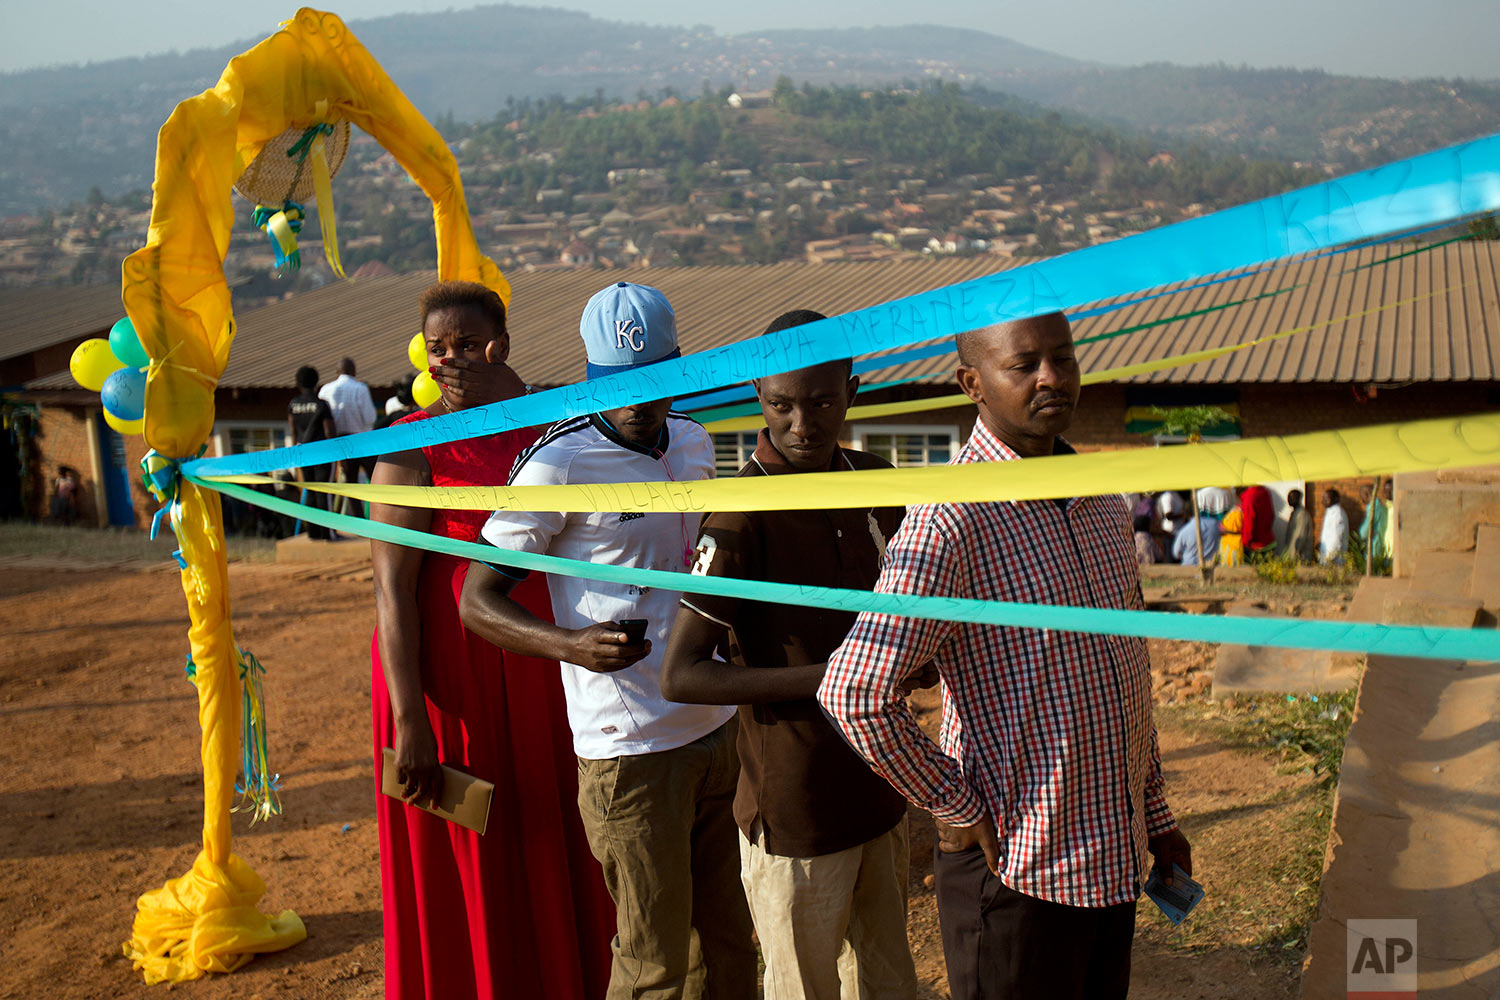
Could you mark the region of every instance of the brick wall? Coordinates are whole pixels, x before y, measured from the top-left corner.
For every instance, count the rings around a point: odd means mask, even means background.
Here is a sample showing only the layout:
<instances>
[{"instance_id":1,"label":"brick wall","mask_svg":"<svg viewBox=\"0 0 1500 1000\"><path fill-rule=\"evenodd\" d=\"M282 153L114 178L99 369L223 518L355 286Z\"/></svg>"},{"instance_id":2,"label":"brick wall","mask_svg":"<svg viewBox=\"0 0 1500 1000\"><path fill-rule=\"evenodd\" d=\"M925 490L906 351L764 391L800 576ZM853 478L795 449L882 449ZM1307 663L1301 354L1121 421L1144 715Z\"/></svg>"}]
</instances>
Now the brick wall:
<instances>
[{"instance_id":1,"label":"brick wall","mask_svg":"<svg viewBox=\"0 0 1500 1000\"><path fill-rule=\"evenodd\" d=\"M1246 437L1303 433L1312 431L1365 426L1493 411L1500 403L1500 383L1433 383L1427 382L1396 389L1377 389L1373 395L1357 394L1351 385L1271 385L1242 387L1240 404L1242 432ZM1322 494L1328 486L1338 490L1350 523L1351 534L1357 531L1364 518L1364 506L1360 501L1361 486L1374 484L1374 476L1307 483L1307 505L1319 526L1324 509Z\"/></svg>"},{"instance_id":2,"label":"brick wall","mask_svg":"<svg viewBox=\"0 0 1500 1000\"><path fill-rule=\"evenodd\" d=\"M97 524L97 512L105 504L95 481L87 428L87 411L73 407L42 406L39 423L42 432L36 441L40 479L39 487L33 491L33 515L43 519L48 516L61 466L70 466L79 472L80 482L77 503L80 523L91 526Z\"/></svg>"},{"instance_id":3,"label":"brick wall","mask_svg":"<svg viewBox=\"0 0 1500 1000\"><path fill-rule=\"evenodd\" d=\"M37 439L39 466L43 488L36 491L33 514L41 519L48 516L55 483L61 467L67 465L78 471L81 482L78 501L80 523L92 526L98 524L98 511L107 504L94 477L95 464L89 440L88 423L99 411L97 407L42 402L39 407L42 435ZM140 435L124 437L128 475L131 480L131 496L136 526L148 525L157 505L140 484L136 471L147 450L144 440Z\"/></svg>"}]
</instances>

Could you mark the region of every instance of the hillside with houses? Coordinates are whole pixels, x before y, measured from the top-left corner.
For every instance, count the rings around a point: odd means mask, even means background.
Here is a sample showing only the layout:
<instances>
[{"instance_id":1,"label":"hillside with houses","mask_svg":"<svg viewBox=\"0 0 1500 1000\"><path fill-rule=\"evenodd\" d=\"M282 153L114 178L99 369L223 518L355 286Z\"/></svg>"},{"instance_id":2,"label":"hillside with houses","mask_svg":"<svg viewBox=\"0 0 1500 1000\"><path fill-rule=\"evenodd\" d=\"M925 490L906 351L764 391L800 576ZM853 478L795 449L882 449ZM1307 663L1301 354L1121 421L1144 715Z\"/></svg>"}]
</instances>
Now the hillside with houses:
<instances>
[{"instance_id":1,"label":"hillside with houses","mask_svg":"<svg viewBox=\"0 0 1500 1000\"><path fill-rule=\"evenodd\" d=\"M472 218L482 246L506 269L641 267L971 255L1038 256L1088 245L1313 181L1322 172L1186 146L1173 148L1028 106L984 107L955 85L879 89L794 87L785 77L772 90L743 93L726 88L687 99L670 92L626 102L594 98L509 101L491 121L469 125L445 116L438 123L460 165ZM83 284L116 280L120 258L144 242L150 207L144 193L109 199L97 191L67 210L6 218L0 231L0 284ZM333 188L342 260L352 273L397 273L435 266L430 202L371 137L357 133ZM329 280L313 218L304 228L302 271L274 274L270 243L249 222L252 206L235 197L240 221L225 266L241 302L261 302Z\"/></svg>"}]
</instances>

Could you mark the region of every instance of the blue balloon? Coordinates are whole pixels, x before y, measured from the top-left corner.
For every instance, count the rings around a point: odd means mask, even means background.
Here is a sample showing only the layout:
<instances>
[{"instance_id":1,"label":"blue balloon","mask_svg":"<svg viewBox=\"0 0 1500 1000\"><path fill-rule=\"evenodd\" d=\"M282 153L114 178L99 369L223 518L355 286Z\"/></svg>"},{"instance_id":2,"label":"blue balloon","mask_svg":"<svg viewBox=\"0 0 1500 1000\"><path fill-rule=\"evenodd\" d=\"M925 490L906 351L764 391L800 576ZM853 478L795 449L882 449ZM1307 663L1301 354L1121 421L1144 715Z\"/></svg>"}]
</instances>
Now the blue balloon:
<instances>
[{"instance_id":1,"label":"blue balloon","mask_svg":"<svg viewBox=\"0 0 1500 1000\"><path fill-rule=\"evenodd\" d=\"M117 321L111 329L108 338L111 351L123 364L130 368L141 368L150 364L150 356L142 346L131 319L127 316Z\"/></svg>"},{"instance_id":2,"label":"blue balloon","mask_svg":"<svg viewBox=\"0 0 1500 1000\"><path fill-rule=\"evenodd\" d=\"M101 398L105 409L120 421L133 421L143 418L145 401L146 375L135 367L126 367L111 374L105 381L101 390Z\"/></svg>"}]
</instances>

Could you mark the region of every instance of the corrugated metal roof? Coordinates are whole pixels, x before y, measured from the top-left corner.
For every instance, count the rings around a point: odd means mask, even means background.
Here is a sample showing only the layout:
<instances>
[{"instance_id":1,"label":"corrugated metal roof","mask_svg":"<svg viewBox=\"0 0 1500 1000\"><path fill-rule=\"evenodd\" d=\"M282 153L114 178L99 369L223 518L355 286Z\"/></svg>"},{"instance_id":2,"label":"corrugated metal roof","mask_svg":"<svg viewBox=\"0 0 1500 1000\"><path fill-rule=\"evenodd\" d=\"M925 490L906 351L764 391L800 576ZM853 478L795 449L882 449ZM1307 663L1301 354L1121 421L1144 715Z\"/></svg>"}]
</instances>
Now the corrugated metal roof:
<instances>
[{"instance_id":1,"label":"corrugated metal roof","mask_svg":"<svg viewBox=\"0 0 1500 1000\"><path fill-rule=\"evenodd\" d=\"M1283 289L1291 291L1083 346L1079 358L1086 372L1251 340L1289 328L1338 319L1308 332L1207 362L1131 378L1130 382L1186 383L1467 381L1500 379L1500 308L1496 292L1500 243L1463 242L1379 264L1410 247L1395 243L1328 257L1296 259L1272 270L1204 287L1182 289L1074 324L1080 339ZM758 335L770 318L790 308L811 308L833 315L974 278L1014 265L997 257L930 260L676 268L625 271L559 270L514 273L511 319L513 366L535 384L556 385L581 379L583 362L576 324L587 297L614 280L634 280L658 286L674 304L685 354ZM330 378L340 357L354 357L360 378L374 385L391 385L411 374L404 348L417 328L417 298L435 276L429 272L334 284L242 315L222 387L290 386L296 367L310 363ZM871 380L951 376L953 359L942 357L908 363L873 374ZM1433 292L1440 294L1361 317L1342 318ZM30 383L37 388L71 385L65 374Z\"/></svg>"},{"instance_id":2,"label":"corrugated metal roof","mask_svg":"<svg viewBox=\"0 0 1500 1000\"><path fill-rule=\"evenodd\" d=\"M1328 257L1298 259L1273 270L1201 288L1185 290L1076 323L1074 335L1080 339L1271 292L1285 291L1256 301L1082 346L1079 359L1085 371L1108 369L1178 354L1241 343L1295 327L1313 326L1309 331L1210 361L1134 377L1129 382L1184 383L1336 383L1500 380L1500 309L1495 275L1500 262L1500 243L1470 241L1446 246L1380 263L1411 248L1391 244Z\"/></svg>"},{"instance_id":3,"label":"corrugated metal roof","mask_svg":"<svg viewBox=\"0 0 1500 1000\"><path fill-rule=\"evenodd\" d=\"M691 353L758 335L777 314L793 308L811 308L831 315L967 280L1011 266L1002 258L980 257L917 261L666 268L647 270L552 270L514 273L510 323L513 367L529 381L546 386L574 382L583 377L583 356L577 322L590 295L616 280L648 283L660 288L674 305L682 351ZM429 272L368 281L340 283L247 313L241 319L222 384L227 387L288 385L297 366L306 362L331 375L340 356L354 358L360 378L372 384L391 384L411 375L405 347L418 326L417 297L436 277Z\"/></svg>"},{"instance_id":4,"label":"corrugated metal roof","mask_svg":"<svg viewBox=\"0 0 1500 1000\"><path fill-rule=\"evenodd\" d=\"M0 360L6 360L73 339L96 335L107 330L125 314L119 284L107 285L8 289L0 289Z\"/></svg>"}]
</instances>

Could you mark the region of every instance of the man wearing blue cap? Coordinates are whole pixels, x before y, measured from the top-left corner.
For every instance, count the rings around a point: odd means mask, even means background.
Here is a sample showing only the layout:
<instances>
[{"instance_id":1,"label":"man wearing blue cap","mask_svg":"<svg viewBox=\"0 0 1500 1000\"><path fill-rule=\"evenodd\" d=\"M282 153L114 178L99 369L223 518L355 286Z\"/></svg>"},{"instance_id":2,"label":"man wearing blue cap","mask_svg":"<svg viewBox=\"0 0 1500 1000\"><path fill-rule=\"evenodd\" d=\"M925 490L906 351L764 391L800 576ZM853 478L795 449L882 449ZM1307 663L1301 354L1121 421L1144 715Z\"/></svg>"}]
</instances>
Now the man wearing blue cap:
<instances>
[{"instance_id":1,"label":"man wearing blue cap","mask_svg":"<svg viewBox=\"0 0 1500 1000\"><path fill-rule=\"evenodd\" d=\"M664 699L660 686L661 655L682 593L557 575L548 577L555 624L536 618L507 596L522 572L474 562L465 585L460 611L467 627L505 650L560 660L579 769L579 807L591 845L619 911L608 1000L693 996L754 998L758 962L739 871L738 833L732 810L738 774L732 706L682 705ZM702 480L714 476L712 441L702 427L661 399L559 421L517 459L510 485L559 485ZM698 517L681 513L497 511L482 532L498 548L653 570L687 572L698 527ZM622 281L591 297L580 324L590 380L679 357L673 308L659 290ZM704 974L690 977L692 932L697 931ZM624 623L645 619L642 634Z\"/></svg>"}]
</instances>

